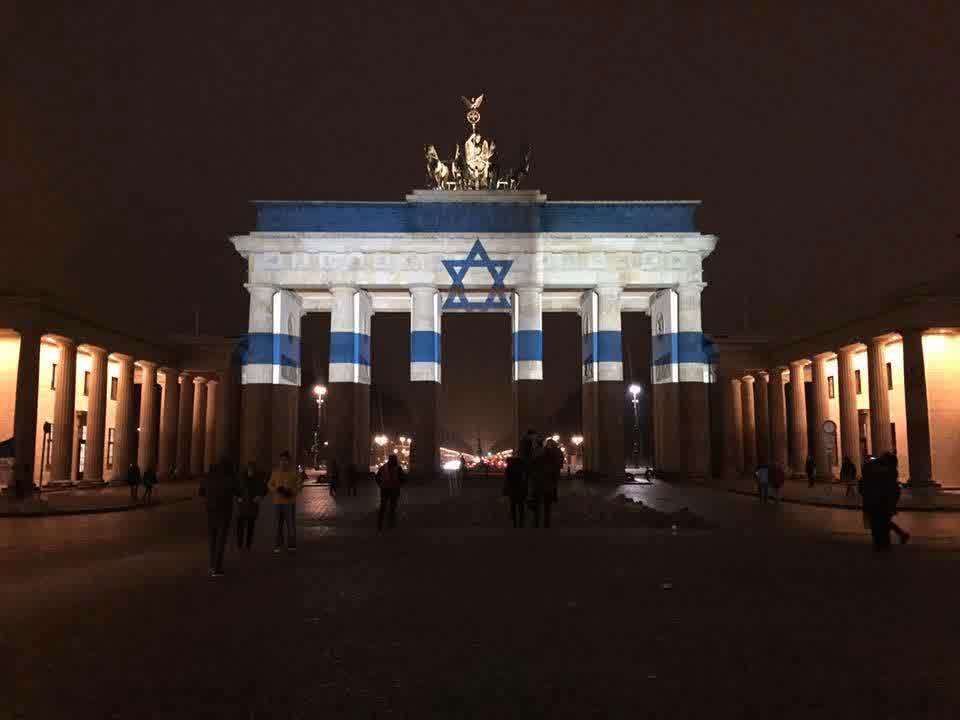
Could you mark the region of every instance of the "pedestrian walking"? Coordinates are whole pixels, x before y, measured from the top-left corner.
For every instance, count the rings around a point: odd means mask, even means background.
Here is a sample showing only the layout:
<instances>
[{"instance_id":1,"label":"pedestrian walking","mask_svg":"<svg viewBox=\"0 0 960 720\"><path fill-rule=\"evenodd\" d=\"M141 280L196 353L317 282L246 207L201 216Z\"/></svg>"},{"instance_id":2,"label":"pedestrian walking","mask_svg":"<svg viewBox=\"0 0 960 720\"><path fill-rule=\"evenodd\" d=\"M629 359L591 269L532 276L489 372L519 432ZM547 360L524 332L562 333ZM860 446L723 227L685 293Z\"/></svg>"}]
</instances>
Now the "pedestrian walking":
<instances>
[{"instance_id":1,"label":"pedestrian walking","mask_svg":"<svg viewBox=\"0 0 960 720\"><path fill-rule=\"evenodd\" d=\"M339 487L340 479L340 473L328 474L328 487L329 493L331 497L336 498Z\"/></svg>"},{"instance_id":2,"label":"pedestrian walking","mask_svg":"<svg viewBox=\"0 0 960 720\"><path fill-rule=\"evenodd\" d=\"M405 479L405 475L400 465L396 454L391 454L387 462L378 469L376 477L376 482L380 489L380 503L378 511L377 527L378 531L383 529L385 514L388 528L394 528L396 524L396 511L401 487Z\"/></svg>"},{"instance_id":3,"label":"pedestrian walking","mask_svg":"<svg viewBox=\"0 0 960 720\"><path fill-rule=\"evenodd\" d=\"M840 473L840 479L845 487L845 496L851 495L855 492L856 480L856 466L848 456L844 456L841 464Z\"/></svg>"},{"instance_id":4,"label":"pedestrian walking","mask_svg":"<svg viewBox=\"0 0 960 720\"><path fill-rule=\"evenodd\" d=\"M550 528L550 512L557 497L557 484L563 464L563 454L552 439L548 441L545 447L540 444L539 438L534 447L533 455L528 465L528 472L530 491L530 508L533 512L533 527L540 527L541 520L544 528Z\"/></svg>"},{"instance_id":5,"label":"pedestrian walking","mask_svg":"<svg viewBox=\"0 0 960 720\"><path fill-rule=\"evenodd\" d=\"M151 502L153 489L158 481L157 474L152 466L148 466L146 470L143 472L142 481L144 487L143 502L144 504L148 504Z\"/></svg>"},{"instance_id":6,"label":"pedestrian walking","mask_svg":"<svg viewBox=\"0 0 960 720\"><path fill-rule=\"evenodd\" d=\"M529 489L523 461L518 457L510 457L507 461L503 494L509 499L512 525L515 528L524 528L525 510Z\"/></svg>"},{"instance_id":7,"label":"pedestrian walking","mask_svg":"<svg viewBox=\"0 0 960 720\"><path fill-rule=\"evenodd\" d=\"M139 487L142 481L141 472L139 466L135 463L131 463L128 468L126 476L126 480L130 490L130 494L131 502L136 503L138 502Z\"/></svg>"},{"instance_id":8,"label":"pedestrian walking","mask_svg":"<svg viewBox=\"0 0 960 720\"><path fill-rule=\"evenodd\" d=\"M233 510L236 475L230 459L224 458L211 468L210 472L201 481L200 494L205 500L207 515L209 543L209 577L218 577L224 574L223 561Z\"/></svg>"},{"instance_id":9,"label":"pedestrian walking","mask_svg":"<svg viewBox=\"0 0 960 720\"><path fill-rule=\"evenodd\" d=\"M267 486L262 474L258 471L254 461L250 461L238 479L236 487L237 508L236 538L238 550L251 549L257 520L260 508L260 501L267 495Z\"/></svg>"},{"instance_id":10,"label":"pedestrian walking","mask_svg":"<svg viewBox=\"0 0 960 720\"><path fill-rule=\"evenodd\" d=\"M760 502L764 504L768 502L769 498L770 482L770 469L768 465L764 464L759 464L755 471L755 476L758 489L758 494Z\"/></svg>"},{"instance_id":11,"label":"pedestrian walking","mask_svg":"<svg viewBox=\"0 0 960 720\"><path fill-rule=\"evenodd\" d=\"M296 551L296 506L297 498L302 489L302 483L296 471L291 465L291 458L289 453L285 451L280 454L278 467L271 472L268 488L272 493L276 523L276 536L274 552L279 553L284 546L285 540L287 551Z\"/></svg>"},{"instance_id":12,"label":"pedestrian walking","mask_svg":"<svg viewBox=\"0 0 960 720\"><path fill-rule=\"evenodd\" d=\"M807 475L809 488L813 488L815 484L816 468L815 460L811 454L806 460L805 469Z\"/></svg>"},{"instance_id":13,"label":"pedestrian walking","mask_svg":"<svg viewBox=\"0 0 960 720\"><path fill-rule=\"evenodd\" d=\"M901 492L897 478L896 459L888 455L880 458L869 458L863 467L859 490L862 497L864 517L871 531L874 549L878 551L885 551L890 549L890 532L895 525L892 521ZM909 535L896 525L896 532L904 543L909 539Z\"/></svg>"}]
</instances>

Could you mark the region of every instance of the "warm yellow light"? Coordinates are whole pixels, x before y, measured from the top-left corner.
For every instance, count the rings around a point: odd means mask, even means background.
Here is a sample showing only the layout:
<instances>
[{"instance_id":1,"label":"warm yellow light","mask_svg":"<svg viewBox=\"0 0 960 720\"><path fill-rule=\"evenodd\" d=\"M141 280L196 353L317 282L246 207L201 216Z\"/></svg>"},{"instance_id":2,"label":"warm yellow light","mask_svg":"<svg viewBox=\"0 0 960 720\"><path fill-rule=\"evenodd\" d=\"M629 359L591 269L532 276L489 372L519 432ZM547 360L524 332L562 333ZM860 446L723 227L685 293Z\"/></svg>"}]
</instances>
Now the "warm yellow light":
<instances>
[{"instance_id":1,"label":"warm yellow light","mask_svg":"<svg viewBox=\"0 0 960 720\"><path fill-rule=\"evenodd\" d=\"M631 384L628 389L631 394L636 398L642 391L642 387L636 384Z\"/></svg>"},{"instance_id":2,"label":"warm yellow light","mask_svg":"<svg viewBox=\"0 0 960 720\"><path fill-rule=\"evenodd\" d=\"M947 337L943 334L925 334L922 338L922 344L924 352L943 352L947 346Z\"/></svg>"},{"instance_id":3,"label":"warm yellow light","mask_svg":"<svg viewBox=\"0 0 960 720\"><path fill-rule=\"evenodd\" d=\"M551 437L551 439L555 442L559 442L560 438L560 435L558 434L553 434Z\"/></svg>"},{"instance_id":4,"label":"warm yellow light","mask_svg":"<svg viewBox=\"0 0 960 720\"><path fill-rule=\"evenodd\" d=\"M584 440L583 436L581 435L576 435L571 438L571 442L575 445L578 446L582 444Z\"/></svg>"},{"instance_id":5,"label":"warm yellow light","mask_svg":"<svg viewBox=\"0 0 960 720\"><path fill-rule=\"evenodd\" d=\"M327 393L327 388L322 385L316 385L313 389L314 394L321 398Z\"/></svg>"},{"instance_id":6,"label":"warm yellow light","mask_svg":"<svg viewBox=\"0 0 960 720\"><path fill-rule=\"evenodd\" d=\"M388 438L384 435L381 434L374 437L374 442L381 447L385 446L388 442Z\"/></svg>"}]
</instances>

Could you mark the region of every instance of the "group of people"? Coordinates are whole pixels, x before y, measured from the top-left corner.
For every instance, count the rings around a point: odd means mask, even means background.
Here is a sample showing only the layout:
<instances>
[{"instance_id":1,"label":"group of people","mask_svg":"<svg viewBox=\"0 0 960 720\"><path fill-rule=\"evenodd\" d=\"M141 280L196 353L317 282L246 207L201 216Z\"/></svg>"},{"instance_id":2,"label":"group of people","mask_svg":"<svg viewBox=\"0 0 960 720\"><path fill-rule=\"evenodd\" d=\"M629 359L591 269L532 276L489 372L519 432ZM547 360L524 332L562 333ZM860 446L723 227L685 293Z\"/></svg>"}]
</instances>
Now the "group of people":
<instances>
[{"instance_id":1,"label":"group of people","mask_svg":"<svg viewBox=\"0 0 960 720\"><path fill-rule=\"evenodd\" d=\"M236 512L236 542L238 550L251 550L261 503L269 493L272 498L276 528L274 552L279 554L285 547L288 552L295 552L297 546L296 523L296 501L302 489L302 479L292 466L289 452L280 454L278 466L270 472L268 477L251 462L239 474L230 460L225 458L212 467L200 485L200 495L205 499L208 523L209 545L209 573L211 577L223 576L223 560L233 517Z\"/></svg>"},{"instance_id":2,"label":"group of people","mask_svg":"<svg viewBox=\"0 0 960 720\"><path fill-rule=\"evenodd\" d=\"M851 494L856 486L862 499L864 525L870 529L875 550L882 551L890 548L890 532L895 533L902 544L908 542L910 535L893 520L900 499L901 491L898 475L898 460L894 453L888 452L878 457L868 457L864 460L861 477L858 483L856 465L846 455L841 462L840 479L847 489L847 494ZM779 494L786 477L786 469L781 465L775 463L770 465L760 464L754 473L757 484L760 503L766 503L769 499L779 500ZM808 458L805 469L807 473L809 486L813 487L816 468L813 458Z\"/></svg>"},{"instance_id":3,"label":"group of people","mask_svg":"<svg viewBox=\"0 0 960 720\"><path fill-rule=\"evenodd\" d=\"M144 504L150 503L152 499L153 490L158 481L158 477L155 469L151 465L142 471L136 463L131 463L127 470L126 481L129 487L131 502L136 503L140 501L139 492L141 484L144 489L142 500Z\"/></svg>"},{"instance_id":4,"label":"group of people","mask_svg":"<svg viewBox=\"0 0 960 720\"><path fill-rule=\"evenodd\" d=\"M503 493L509 500L513 528L524 528L526 509L531 510L533 517L533 527L539 527L541 523L545 529L550 527L552 506L557 500L557 488L564 463L563 453L553 438L546 440L530 428L521 440L519 455L508 458Z\"/></svg>"}]
</instances>

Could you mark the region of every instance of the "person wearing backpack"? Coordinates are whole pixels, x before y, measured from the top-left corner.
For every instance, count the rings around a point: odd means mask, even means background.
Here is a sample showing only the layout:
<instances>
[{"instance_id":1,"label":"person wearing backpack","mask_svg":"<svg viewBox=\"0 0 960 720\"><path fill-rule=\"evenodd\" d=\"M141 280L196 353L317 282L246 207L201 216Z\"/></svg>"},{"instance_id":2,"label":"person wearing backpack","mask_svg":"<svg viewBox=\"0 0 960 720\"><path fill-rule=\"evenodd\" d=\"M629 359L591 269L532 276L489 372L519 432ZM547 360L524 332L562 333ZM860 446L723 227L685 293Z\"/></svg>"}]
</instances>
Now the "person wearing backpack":
<instances>
[{"instance_id":1,"label":"person wearing backpack","mask_svg":"<svg viewBox=\"0 0 960 720\"><path fill-rule=\"evenodd\" d=\"M391 454L387 462L378 469L376 477L377 484L380 488L380 503L378 512L377 529L381 532L384 522L384 516L387 515L387 528L394 528L396 524L396 511L401 486L405 480L405 476L396 454Z\"/></svg>"}]
</instances>

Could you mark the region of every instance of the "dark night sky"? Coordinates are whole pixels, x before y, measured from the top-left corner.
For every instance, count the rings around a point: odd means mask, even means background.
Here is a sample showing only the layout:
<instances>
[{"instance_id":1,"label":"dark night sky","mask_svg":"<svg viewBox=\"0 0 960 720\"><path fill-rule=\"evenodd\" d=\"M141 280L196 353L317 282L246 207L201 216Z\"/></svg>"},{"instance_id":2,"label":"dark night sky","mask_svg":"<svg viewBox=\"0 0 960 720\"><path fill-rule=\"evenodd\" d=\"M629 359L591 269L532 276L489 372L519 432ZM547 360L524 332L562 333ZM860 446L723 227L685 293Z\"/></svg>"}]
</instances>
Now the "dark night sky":
<instances>
[{"instance_id":1,"label":"dark night sky","mask_svg":"<svg viewBox=\"0 0 960 720\"><path fill-rule=\"evenodd\" d=\"M2 94L11 175L3 178L6 241L0 287L51 291L123 327L180 332L191 330L193 307L200 309L204 333L239 333L246 327L245 267L226 239L252 227L251 199L398 199L422 183L424 142L450 147L465 135L459 96L487 90L481 127L508 156L533 143L536 167L527 182L555 199L703 199L699 228L720 237L717 253L706 264L705 327L713 333L791 334L823 323L828 307L854 315L878 296L956 268L959 96L957 89L959 12L957 3L836 3L832 9L777 2L758 8L724 2L707 11L691 3L658 2L545 4L523 11L514 3L450 2L434 7L356 0L347 3L259 4L252 11L237 3L71 3L52 11L49 3L27 3L2 18L14 25L12 91Z\"/></svg>"}]
</instances>

